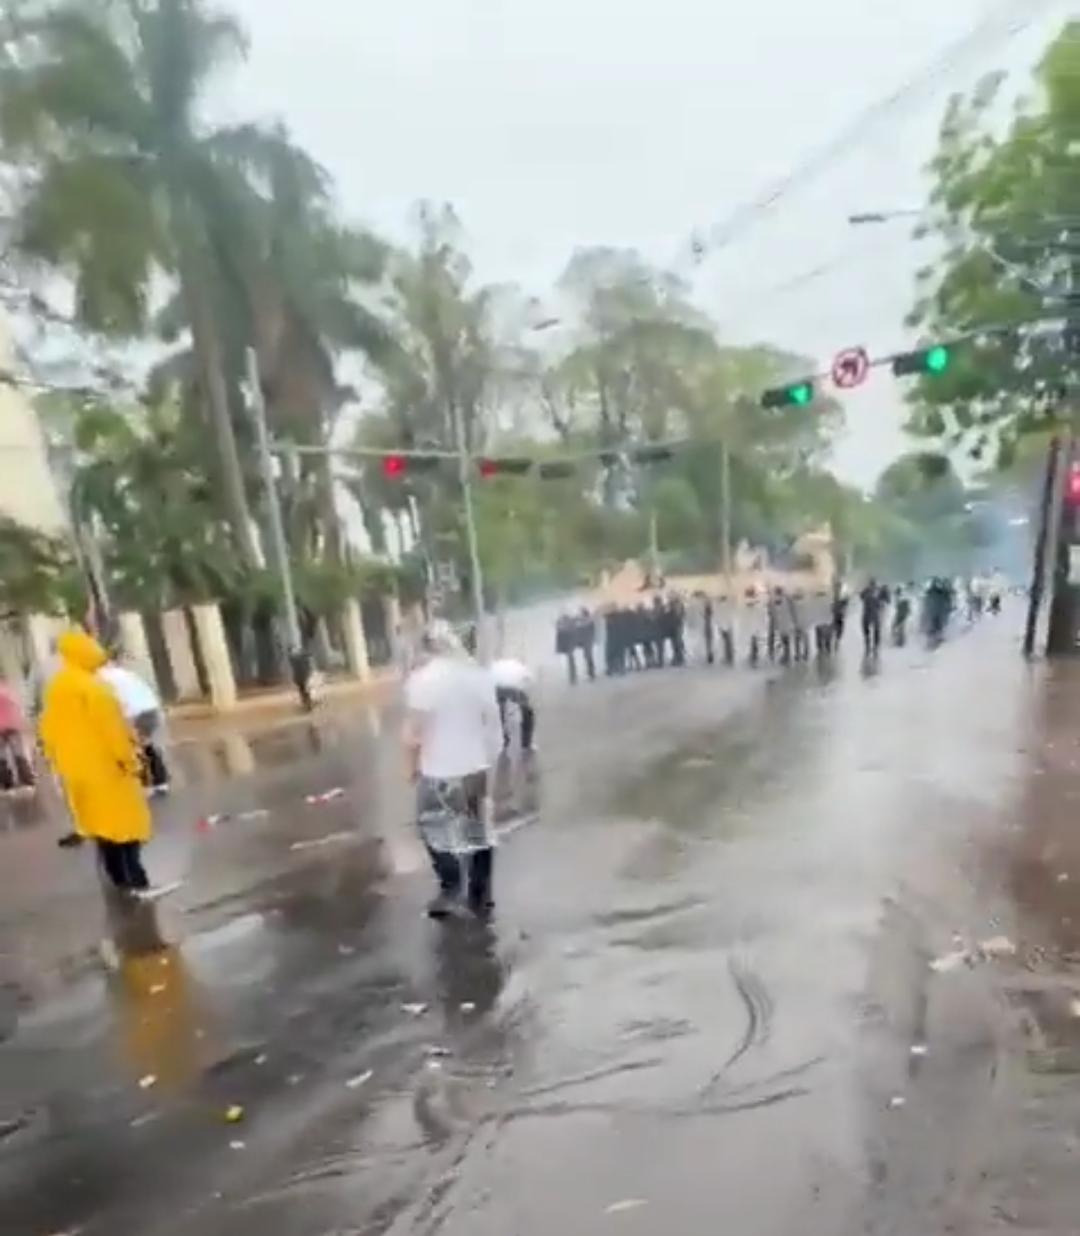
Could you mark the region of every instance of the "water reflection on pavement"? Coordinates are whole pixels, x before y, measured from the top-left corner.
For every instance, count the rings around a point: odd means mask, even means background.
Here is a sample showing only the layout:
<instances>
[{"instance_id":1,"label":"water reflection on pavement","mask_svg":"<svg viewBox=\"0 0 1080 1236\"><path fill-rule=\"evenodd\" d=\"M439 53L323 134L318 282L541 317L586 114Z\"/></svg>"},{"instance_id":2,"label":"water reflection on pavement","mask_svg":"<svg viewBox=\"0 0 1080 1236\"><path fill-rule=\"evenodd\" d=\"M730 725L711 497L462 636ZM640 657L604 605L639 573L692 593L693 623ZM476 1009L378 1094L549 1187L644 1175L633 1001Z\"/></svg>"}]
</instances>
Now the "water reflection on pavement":
<instances>
[{"instance_id":1,"label":"water reflection on pavement","mask_svg":"<svg viewBox=\"0 0 1080 1236\"><path fill-rule=\"evenodd\" d=\"M393 710L180 747L183 789L163 807L149 860L158 879L183 878L183 889L155 907L104 907L88 854L66 855L52 844L60 826L24 803L9 807L0 841L4 1001L0 1008L0 1205L5 1231L105 1233L458 1233L697 1232L725 1227L761 1233L921 1232L982 1222L1023 1194L1001 1161L990 1171L988 1133L1023 1127L1000 1083L1018 1008L1038 1027L1021 961L938 976L926 964L953 941L1007 932L1060 958L1075 946L1068 797L1078 793L1071 736L1053 778L1041 769L1074 719L1071 696L1021 664L1005 623L987 624L932 653L913 645L860 672L859 660L750 675L697 668L547 692L538 768L514 759L499 771L498 920L428 923L425 860L411 829ZM319 804L304 801L339 786L345 795ZM1049 969L1034 987L1058 991Z\"/></svg>"}]
</instances>

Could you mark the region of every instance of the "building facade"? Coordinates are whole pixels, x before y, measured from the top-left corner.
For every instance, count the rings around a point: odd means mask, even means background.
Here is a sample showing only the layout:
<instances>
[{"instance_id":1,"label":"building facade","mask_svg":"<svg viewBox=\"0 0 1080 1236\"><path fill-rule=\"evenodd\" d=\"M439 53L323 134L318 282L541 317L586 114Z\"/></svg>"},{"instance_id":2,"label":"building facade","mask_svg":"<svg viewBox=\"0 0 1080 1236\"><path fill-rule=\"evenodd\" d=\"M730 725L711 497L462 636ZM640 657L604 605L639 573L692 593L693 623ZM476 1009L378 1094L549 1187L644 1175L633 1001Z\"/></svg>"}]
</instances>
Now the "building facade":
<instances>
[{"instance_id":1,"label":"building facade","mask_svg":"<svg viewBox=\"0 0 1080 1236\"><path fill-rule=\"evenodd\" d=\"M8 325L0 315L0 513L41 531L56 534L66 529L64 505L50 470L45 437L32 403L23 389L9 380L15 368L14 344Z\"/></svg>"}]
</instances>

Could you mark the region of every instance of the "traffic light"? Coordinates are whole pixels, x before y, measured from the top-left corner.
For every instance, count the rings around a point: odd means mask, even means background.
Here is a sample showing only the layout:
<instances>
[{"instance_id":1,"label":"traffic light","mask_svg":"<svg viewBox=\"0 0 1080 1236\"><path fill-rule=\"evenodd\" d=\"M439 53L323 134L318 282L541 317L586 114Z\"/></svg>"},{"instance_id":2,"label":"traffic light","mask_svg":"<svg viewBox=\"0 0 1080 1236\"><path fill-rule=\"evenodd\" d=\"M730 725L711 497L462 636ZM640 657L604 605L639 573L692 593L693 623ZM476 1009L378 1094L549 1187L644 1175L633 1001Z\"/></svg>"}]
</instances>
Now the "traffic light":
<instances>
[{"instance_id":1,"label":"traffic light","mask_svg":"<svg viewBox=\"0 0 1080 1236\"><path fill-rule=\"evenodd\" d=\"M948 370L952 362L952 349L946 344L937 344L925 349L900 354L893 358L893 373L897 376L904 376L922 374L941 375Z\"/></svg>"},{"instance_id":2,"label":"traffic light","mask_svg":"<svg viewBox=\"0 0 1080 1236\"><path fill-rule=\"evenodd\" d=\"M813 380L807 379L786 386L768 389L761 396L761 406L765 408L775 408L791 406L804 407L809 406L813 401L815 392Z\"/></svg>"},{"instance_id":3,"label":"traffic light","mask_svg":"<svg viewBox=\"0 0 1080 1236\"><path fill-rule=\"evenodd\" d=\"M533 461L526 457L483 457L478 462L478 470L481 477L485 479L492 478L502 475L521 476L527 474L533 465Z\"/></svg>"},{"instance_id":4,"label":"traffic light","mask_svg":"<svg viewBox=\"0 0 1080 1236\"><path fill-rule=\"evenodd\" d=\"M384 477L389 480L400 480L405 476L407 469L407 462L405 456L398 454L393 454L382 457L382 469Z\"/></svg>"},{"instance_id":5,"label":"traffic light","mask_svg":"<svg viewBox=\"0 0 1080 1236\"><path fill-rule=\"evenodd\" d=\"M630 454L631 461L641 464L649 464L669 461L673 456L673 450L667 446L651 445L633 450Z\"/></svg>"},{"instance_id":6,"label":"traffic light","mask_svg":"<svg viewBox=\"0 0 1080 1236\"><path fill-rule=\"evenodd\" d=\"M1072 461L1066 480L1065 497L1067 503L1072 509L1080 508L1080 461Z\"/></svg>"},{"instance_id":7,"label":"traffic light","mask_svg":"<svg viewBox=\"0 0 1080 1236\"><path fill-rule=\"evenodd\" d=\"M398 453L394 452L381 456L381 467L383 475L387 480L402 481L409 475L432 471L440 466L441 456Z\"/></svg>"},{"instance_id":8,"label":"traffic light","mask_svg":"<svg viewBox=\"0 0 1080 1236\"><path fill-rule=\"evenodd\" d=\"M539 464L538 471L540 479L564 479L573 476L577 470L573 461L550 461Z\"/></svg>"}]
</instances>

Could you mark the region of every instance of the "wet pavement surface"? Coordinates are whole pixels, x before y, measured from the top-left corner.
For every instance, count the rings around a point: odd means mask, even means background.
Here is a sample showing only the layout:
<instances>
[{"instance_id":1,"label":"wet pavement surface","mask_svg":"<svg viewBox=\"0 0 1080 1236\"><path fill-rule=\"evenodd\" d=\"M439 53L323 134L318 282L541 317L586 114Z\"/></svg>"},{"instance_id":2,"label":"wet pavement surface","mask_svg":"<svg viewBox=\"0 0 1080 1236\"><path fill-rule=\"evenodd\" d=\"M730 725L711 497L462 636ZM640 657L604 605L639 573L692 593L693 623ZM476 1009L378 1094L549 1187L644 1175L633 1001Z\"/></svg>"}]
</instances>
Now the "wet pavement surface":
<instances>
[{"instance_id":1,"label":"wet pavement surface","mask_svg":"<svg viewBox=\"0 0 1080 1236\"><path fill-rule=\"evenodd\" d=\"M429 874L411 827L393 704L249 736L236 732L178 746L182 785L157 811L159 832L146 857L156 881L184 880L181 890L152 907L107 906L89 853L57 850L61 816L29 802L0 802L0 1232L31 1236L262 1236L403 1233L449 1236L730 1231L767 1234L1076 1232L1080 1150L1080 677L1073 667L1029 667L1017 655L1018 612L959 635L934 653L914 644L863 667L852 646L835 668L664 671L570 689L544 683L536 766L511 759L500 771L496 921L426 921Z\"/></svg>"}]
</instances>

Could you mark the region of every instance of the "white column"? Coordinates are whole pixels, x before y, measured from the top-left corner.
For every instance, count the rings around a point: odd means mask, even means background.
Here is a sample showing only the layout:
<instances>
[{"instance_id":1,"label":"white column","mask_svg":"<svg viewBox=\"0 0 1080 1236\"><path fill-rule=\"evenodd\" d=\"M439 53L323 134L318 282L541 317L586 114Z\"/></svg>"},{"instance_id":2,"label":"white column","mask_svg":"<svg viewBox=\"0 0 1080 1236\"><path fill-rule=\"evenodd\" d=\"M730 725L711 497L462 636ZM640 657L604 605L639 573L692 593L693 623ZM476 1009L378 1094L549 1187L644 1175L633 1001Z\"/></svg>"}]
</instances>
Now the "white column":
<instances>
[{"instance_id":1,"label":"white column","mask_svg":"<svg viewBox=\"0 0 1080 1236\"><path fill-rule=\"evenodd\" d=\"M26 631L35 664L38 668L45 667L53 655L57 628L56 620L48 615L42 614L30 614L25 619Z\"/></svg>"},{"instance_id":2,"label":"white column","mask_svg":"<svg viewBox=\"0 0 1080 1236\"><path fill-rule=\"evenodd\" d=\"M222 749L226 769L230 776L236 777L252 775L256 770L256 764L250 742L241 732L231 730L223 736Z\"/></svg>"},{"instance_id":3,"label":"white column","mask_svg":"<svg viewBox=\"0 0 1080 1236\"><path fill-rule=\"evenodd\" d=\"M121 647L125 657L135 671L160 695L160 692L141 614L136 611L128 611L118 614L118 624Z\"/></svg>"},{"instance_id":4,"label":"white column","mask_svg":"<svg viewBox=\"0 0 1080 1236\"><path fill-rule=\"evenodd\" d=\"M199 643L199 647L209 683L211 702L216 711L226 711L234 707L237 701L237 690L220 610L216 603L209 603L191 607Z\"/></svg>"},{"instance_id":5,"label":"white column","mask_svg":"<svg viewBox=\"0 0 1080 1236\"><path fill-rule=\"evenodd\" d=\"M402 620L400 602L396 595L390 595L384 598L384 607L387 638L389 644L391 665L401 667L403 660L403 632L401 628Z\"/></svg>"},{"instance_id":6,"label":"white column","mask_svg":"<svg viewBox=\"0 0 1080 1236\"><path fill-rule=\"evenodd\" d=\"M345 603L342 613L342 620L347 668L350 674L361 681L368 681L370 677L370 665L366 637L363 627L361 607L356 599L350 597Z\"/></svg>"},{"instance_id":7,"label":"white column","mask_svg":"<svg viewBox=\"0 0 1080 1236\"><path fill-rule=\"evenodd\" d=\"M162 630L178 700L183 701L199 699L202 693L189 636L187 621L183 610L175 609L163 613L161 617Z\"/></svg>"},{"instance_id":8,"label":"white column","mask_svg":"<svg viewBox=\"0 0 1080 1236\"><path fill-rule=\"evenodd\" d=\"M21 687L23 681L22 646L21 634L15 622L8 623L0 622L0 678L14 686Z\"/></svg>"}]
</instances>

